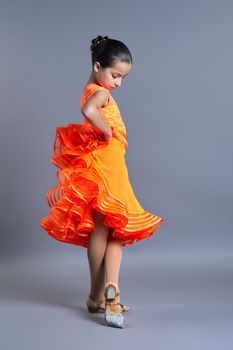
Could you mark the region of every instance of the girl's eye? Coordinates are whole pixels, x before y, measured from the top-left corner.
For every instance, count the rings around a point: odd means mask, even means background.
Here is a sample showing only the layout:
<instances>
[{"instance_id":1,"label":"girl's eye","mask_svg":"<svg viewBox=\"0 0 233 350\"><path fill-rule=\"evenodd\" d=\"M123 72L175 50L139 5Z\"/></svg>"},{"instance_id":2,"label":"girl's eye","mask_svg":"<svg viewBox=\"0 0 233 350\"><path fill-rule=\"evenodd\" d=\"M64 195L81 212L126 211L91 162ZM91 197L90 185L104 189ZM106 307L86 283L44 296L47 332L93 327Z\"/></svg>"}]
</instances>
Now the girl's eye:
<instances>
[{"instance_id":1,"label":"girl's eye","mask_svg":"<svg viewBox=\"0 0 233 350\"><path fill-rule=\"evenodd\" d=\"M117 76L112 75L113 78L116 79L119 77ZM122 79L124 79L126 77L124 76Z\"/></svg>"}]
</instances>

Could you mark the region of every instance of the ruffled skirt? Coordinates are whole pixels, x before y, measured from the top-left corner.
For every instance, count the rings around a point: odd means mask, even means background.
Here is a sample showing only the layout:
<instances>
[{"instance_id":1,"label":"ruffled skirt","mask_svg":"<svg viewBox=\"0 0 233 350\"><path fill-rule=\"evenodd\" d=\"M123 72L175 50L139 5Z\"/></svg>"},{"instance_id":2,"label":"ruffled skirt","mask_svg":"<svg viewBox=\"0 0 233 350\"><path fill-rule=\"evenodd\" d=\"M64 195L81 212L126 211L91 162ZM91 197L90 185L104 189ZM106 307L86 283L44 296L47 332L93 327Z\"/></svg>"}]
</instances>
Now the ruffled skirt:
<instances>
[{"instance_id":1,"label":"ruffled skirt","mask_svg":"<svg viewBox=\"0 0 233 350\"><path fill-rule=\"evenodd\" d=\"M65 126L57 127L54 142L54 154L50 161L58 168L57 175L57 184L46 192L46 197L50 210L48 214L40 220L40 225L55 239L59 241L73 244L87 248L90 235L95 228L92 209L105 215L102 223L109 228L113 238L121 240L121 245L126 246L150 237L164 221L161 217L145 211L138 201L133 191L128 175L127 166L125 160L125 145L115 137L113 128L113 137L108 141L104 140L103 133L89 124L69 124Z\"/></svg>"}]
</instances>

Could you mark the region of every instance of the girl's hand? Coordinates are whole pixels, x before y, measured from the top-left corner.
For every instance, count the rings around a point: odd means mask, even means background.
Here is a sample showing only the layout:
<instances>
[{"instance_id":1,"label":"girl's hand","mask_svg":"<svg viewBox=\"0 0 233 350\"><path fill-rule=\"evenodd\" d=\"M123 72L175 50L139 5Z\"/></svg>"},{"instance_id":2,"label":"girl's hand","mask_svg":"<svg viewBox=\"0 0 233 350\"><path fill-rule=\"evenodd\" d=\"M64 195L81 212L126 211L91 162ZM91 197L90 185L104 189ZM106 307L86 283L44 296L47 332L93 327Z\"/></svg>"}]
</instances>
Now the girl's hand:
<instances>
[{"instance_id":1,"label":"girl's hand","mask_svg":"<svg viewBox=\"0 0 233 350\"><path fill-rule=\"evenodd\" d=\"M107 134L103 134L105 135L105 140L108 141L112 138L113 132L113 131L112 127L109 127L109 132Z\"/></svg>"}]
</instances>

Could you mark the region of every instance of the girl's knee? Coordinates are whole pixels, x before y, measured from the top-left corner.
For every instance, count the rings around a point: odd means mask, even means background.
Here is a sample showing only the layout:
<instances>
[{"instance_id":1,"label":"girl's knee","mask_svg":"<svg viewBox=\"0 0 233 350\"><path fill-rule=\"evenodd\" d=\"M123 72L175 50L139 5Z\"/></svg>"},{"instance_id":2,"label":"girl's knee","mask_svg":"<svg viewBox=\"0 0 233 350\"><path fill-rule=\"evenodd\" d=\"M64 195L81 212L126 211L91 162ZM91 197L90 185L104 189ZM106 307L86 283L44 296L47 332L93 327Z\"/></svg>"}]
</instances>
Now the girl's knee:
<instances>
[{"instance_id":1,"label":"girl's knee","mask_svg":"<svg viewBox=\"0 0 233 350\"><path fill-rule=\"evenodd\" d=\"M95 223L102 223L104 219L105 215L99 212L92 208L92 213Z\"/></svg>"},{"instance_id":2,"label":"girl's knee","mask_svg":"<svg viewBox=\"0 0 233 350\"><path fill-rule=\"evenodd\" d=\"M113 235L112 234L114 230L114 228L110 228L109 231L108 240L110 241L114 241L120 243L122 246L123 241L124 240L119 238L113 237Z\"/></svg>"}]
</instances>

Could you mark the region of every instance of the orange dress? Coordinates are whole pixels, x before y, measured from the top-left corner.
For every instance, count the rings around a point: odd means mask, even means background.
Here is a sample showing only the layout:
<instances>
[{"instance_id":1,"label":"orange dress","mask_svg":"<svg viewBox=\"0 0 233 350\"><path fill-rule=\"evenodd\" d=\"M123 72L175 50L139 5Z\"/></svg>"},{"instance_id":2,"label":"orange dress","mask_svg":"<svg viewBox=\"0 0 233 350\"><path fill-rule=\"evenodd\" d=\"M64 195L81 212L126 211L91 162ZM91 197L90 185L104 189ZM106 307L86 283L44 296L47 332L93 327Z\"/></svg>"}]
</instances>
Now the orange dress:
<instances>
[{"instance_id":1,"label":"orange dress","mask_svg":"<svg viewBox=\"0 0 233 350\"><path fill-rule=\"evenodd\" d=\"M121 245L126 246L151 236L164 221L161 217L145 211L138 201L132 189L125 160L125 150L128 146L126 138L126 129L117 104L107 89L94 83L87 83L84 88L80 103L80 110L93 93L104 88L109 94L109 100L107 106L101 108L100 112L104 120L108 123L112 130L114 136L107 142L101 131L90 124L84 116L84 124L69 124L57 127L53 147L53 157L49 159L58 169L57 174L57 184L46 192L46 199L50 208L49 214L40 220L40 225L56 240L77 245L87 248L90 234L95 228L95 223L93 217L92 208L105 215L102 223L109 228L112 237L121 239Z\"/></svg>"}]
</instances>

